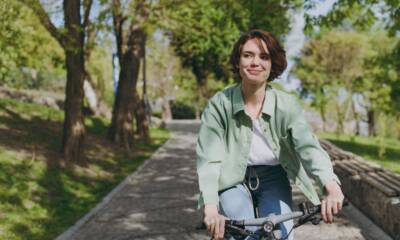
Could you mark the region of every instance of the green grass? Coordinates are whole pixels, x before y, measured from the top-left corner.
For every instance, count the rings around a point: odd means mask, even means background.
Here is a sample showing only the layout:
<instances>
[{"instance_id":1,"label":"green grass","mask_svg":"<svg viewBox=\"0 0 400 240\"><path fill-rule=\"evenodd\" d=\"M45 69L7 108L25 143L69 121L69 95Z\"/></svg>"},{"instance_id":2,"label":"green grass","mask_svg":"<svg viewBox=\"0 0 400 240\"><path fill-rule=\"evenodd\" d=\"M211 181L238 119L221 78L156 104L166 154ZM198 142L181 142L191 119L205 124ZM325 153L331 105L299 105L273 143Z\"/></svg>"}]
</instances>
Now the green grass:
<instances>
[{"instance_id":1,"label":"green grass","mask_svg":"<svg viewBox=\"0 0 400 240\"><path fill-rule=\"evenodd\" d=\"M339 147L343 149L354 153L364 158L365 160L372 161L385 168L400 174L400 141L395 139L385 139L385 144L386 152L384 158L380 160L378 155L379 149L379 143L378 138L370 137L357 136L343 135L338 135L330 133L323 133L318 136L326 139L330 141Z\"/></svg>"},{"instance_id":2,"label":"green grass","mask_svg":"<svg viewBox=\"0 0 400 240\"><path fill-rule=\"evenodd\" d=\"M86 119L87 131L85 153L87 157L85 166L64 164L60 153L63 112L32 104L25 104L10 100L0 100L0 239L53 239L73 224L93 207L109 192L128 175L147 159L155 150L169 138L169 134L166 130L151 129L152 142L148 144L144 143L138 143L134 153L127 153L122 149L110 143L104 137L109 123L101 119L90 118Z\"/></svg>"}]
</instances>

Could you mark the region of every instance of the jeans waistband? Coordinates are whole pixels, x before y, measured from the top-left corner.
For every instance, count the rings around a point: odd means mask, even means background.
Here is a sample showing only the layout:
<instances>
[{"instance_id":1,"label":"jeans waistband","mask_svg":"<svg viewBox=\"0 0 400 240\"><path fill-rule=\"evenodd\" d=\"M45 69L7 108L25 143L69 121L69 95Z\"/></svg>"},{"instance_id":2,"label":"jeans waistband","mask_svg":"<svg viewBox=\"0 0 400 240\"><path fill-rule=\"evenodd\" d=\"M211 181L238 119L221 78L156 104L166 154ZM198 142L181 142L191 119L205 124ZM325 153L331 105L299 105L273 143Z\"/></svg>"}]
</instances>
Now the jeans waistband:
<instances>
[{"instance_id":1,"label":"jeans waistband","mask_svg":"<svg viewBox=\"0 0 400 240\"><path fill-rule=\"evenodd\" d=\"M269 175L270 173L274 173L282 171L284 172L284 171L283 167L279 164L277 165L259 165L247 166L246 171L246 175L245 173L246 178L252 173L256 173L257 175L261 177L262 176Z\"/></svg>"},{"instance_id":2,"label":"jeans waistband","mask_svg":"<svg viewBox=\"0 0 400 240\"><path fill-rule=\"evenodd\" d=\"M285 176L286 178L286 173L281 165L280 164L278 165L261 165L249 166L247 167L244 181L250 190L254 191L258 189L260 183L260 179L279 178Z\"/></svg>"}]
</instances>

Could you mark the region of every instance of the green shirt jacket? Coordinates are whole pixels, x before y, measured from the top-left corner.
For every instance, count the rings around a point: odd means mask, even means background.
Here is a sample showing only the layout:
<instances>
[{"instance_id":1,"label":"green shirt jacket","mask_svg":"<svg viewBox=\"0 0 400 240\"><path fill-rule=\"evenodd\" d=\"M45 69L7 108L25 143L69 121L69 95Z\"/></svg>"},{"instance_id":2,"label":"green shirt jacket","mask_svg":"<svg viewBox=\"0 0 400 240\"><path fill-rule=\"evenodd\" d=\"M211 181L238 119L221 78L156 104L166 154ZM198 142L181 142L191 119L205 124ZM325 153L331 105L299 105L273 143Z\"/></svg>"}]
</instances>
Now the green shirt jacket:
<instances>
[{"instance_id":1,"label":"green shirt jacket","mask_svg":"<svg viewBox=\"0 0 400 240\"><path fill-rule=\"evenodd\" d=\"M246 114L240 83L222 90L210 99L201 117L201 125L196 148L197 160L197 169L200 192L200 196L198 206L199 208L208 203L219 204L218 191L228 188L243 182L248 161L252 137L252 119ZM274 89L267 84L266 94L260 119L260 124L270 147L289 177L313 204L321 204L318 195L312 184L310 176L314 178L322 191L327 182L334 180L340 183L339 179L334 173L329 156L322 148L310 128L295 97L287 93Z\"/></svg>"}]
</instances>

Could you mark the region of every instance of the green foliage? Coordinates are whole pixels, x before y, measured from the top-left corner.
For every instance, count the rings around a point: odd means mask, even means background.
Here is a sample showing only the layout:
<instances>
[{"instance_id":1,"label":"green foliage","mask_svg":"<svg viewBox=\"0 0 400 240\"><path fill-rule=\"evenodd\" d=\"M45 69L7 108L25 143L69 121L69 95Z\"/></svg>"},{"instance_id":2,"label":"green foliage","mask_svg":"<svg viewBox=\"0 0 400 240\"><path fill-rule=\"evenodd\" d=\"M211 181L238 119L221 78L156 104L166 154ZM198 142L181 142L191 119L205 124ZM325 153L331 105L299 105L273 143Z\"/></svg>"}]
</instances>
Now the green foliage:
<instances>
[{"instance_id":1,"label":"green foliage","mask_svg":"<svg viewBox=\"0 0 400 240\"><path fill-rule=\"evenodd\" d=\"M378 32L369 38L369 51L363 65L363 76L357 87L357 92L364 96L367 108L376 111L392 112L393 111L391 101L395 99L391 99L391 92L396 90L391 87L400 84L400 79L396 71L396 67L390 59L391 52L392 53L399 41L394 38L389 37L385 32Z\"/></svg>"},{"instance_id":2,"label":"green foliage","mask_svg":"<svg viewBox=\"0 0 400 240\"><path fill-rule=\"evenodd\" d=\"M107 120L92 118L87 119L88 132L86 148L88 166L82 167L77 165L66 167L62 164L62 158L59 153L60 141L54 141L61 138L63 112L33 104L25 104L10 100L0 100L0 230L0 239L53 239L73 224L99 202L108 193L128 175L134 171L162 144L169 138L169 134L166 130L151 129L152 144L138 143L137 148L139 153L135 155L128 155L103 139L107 131Z\"/></svg>"},{"instance_id":3,"label":"green foliage","mask_svg":"<svg viewBox=\"0 0 400 240\"><path fill-rule=\"evenodd\" d=\"M400 9L400 0L386 0L382 1L370 0L337 0L328 14L315 17L307 16L306 27L308 33L315 31L314 27L318 26L326 29L341 28L350 28L356 30L362 31L371 29L373 27L382 26L389 31L392 36L398 32L400 28L400 13L398 9Z\"/></svg>"},{"instance_id":4,"label":"green foliage","mask_svg":"<svg viewBox=\"0 0 400 240\"><path fill-rule=\"evenodd\" d=\"M345 115L354 100L355 95L362 96L359 102L367 111L376 112L382 111L386 112L390 112L392 86L399 82L395 66L390 59L390 55L397 43L396 39L390 37L384 32L374 32L374 34L332 31L324 34L317 38L313 39L306 45L294 71L296 75L300 78L302 82L303 94L311 95L313 100L313 105L319 109L319 110L324 121L325 119L326 106L330 98L336 99L337 105L337 115L338 125L342 124L345 119ZM343 99L343 90L346 94Z\"/></svg>"},{"instance_id":5,"label":"green foliage","mask_svg":"<svg viewBox=\"0 0 400 240\"><path fill-rule=\"evenodd\" d=\"M230 76L230 67L228 63L229 57L233 44L238 38L241 32L246 31L252 28L261 28L269 31L280 37L289 30L289 21L287 13L288 9L293 8L298 6L300 1L264 1L237 1L198 0L186 2L173 8L169 14L171 21L166 28L171 30L172 43L179 57L181 57L183 65L191 68L199 84L204 83L209 74L213 73L217 79L229 80Z\"/></svg>"},{"instance_id":6,"label":"green foliage","mask_svg":"<svg viewBox=\"0 0 400 240\"><path fill-rule=\"evenodd\" d=\"M302 95L311 95L313 100L313 106L318 109L324 122L326 121L326 109L329 99L335 99L339 96L340 92L343 88L349 93L347 98L351 100L355 85L361 80L363 73L363 61L365 57L368 41L364 35L351 32L330 32L312 40L305 45L301 57L297 60L298 64L295 68L294 72L302 82ZM337 118L339 127L343 127L344 115L339 106L337 106Z\"/></svg>"},{"instance_id":7,"label":"green foliage","mask_svg":"<svg viewBox=\"0 0 400 240\"><path fill-rule=\"evenodd\" d=\"M42 87L50 82L60 81L63 77L64 73L63 67L64 63L64 57L62 49L58 44L41 25L38 20L30 10L16 1L5 0L0 2L0 85L6 85L21 88L38 88Z\"/></svg>"},{"instance_id":8,"label":"green foliage","mask_svg":"<svg viewBox=\"0 0 400 240\"><path fill-rule=\"evenodd\" d=\"M146 48L146 64L151 67L146 69L146 73L148 86L148 93L150 98L154 100L161 98L171 99L176 95L174 79L174 75L179 74L183 71L179 60L175 55L170 45L169 41L163 32L159 31L150 38L147 39Z\"/></svg>"},{"instance_id":9,"label":"green foliage","mask_svg":"<svg viewBox=\"0 0 400 240\"><path fill-rule=\"evenodd\" d=\"M331 10L324 16L319 16L313 17L306 14L306 33L312 35L316 31L315 27L317 26L321 28L330 30L333 28L347 29L351 28L355 30L365 30L370 29L377 20L378 19L373 10L376 1L372 0L337 0L333 5Z\"/></svg>"},{"instance_id":10,"label":"green foliage","mask_svg":"<svg viewBox=\"0 0 400 240\"><path fill-rule=\"evenodd\" d=\"M99 97L107 99L107 104L112 107L113 95L114 95L113 88L112 68L111 43L107 41L100 43L95 45L91 50L91 56L86 66L87 69L91 74L92 79L95 84L94 88L95 87L101 95Z\"/></svg>"},{"instance_id":11,"label":"green foliage","mask_svg":"<svg viewBox=\"0 0 400 240\"><path fill-rule=\"evenodd\" d=\"M373 39L376 35L375 32L379 33L382 28L386 30L392 38L389 43L384 39L384 44L378 40L383 38L378 36L372 47L381 48L386 48L383 54L371 61L371 65L374 69L369 72L376 71L377 66L382 70L386 68L385 65L391 68L387 73L386 79L393 79L385 83L383 93L374 95L383 95L387 96L387 92L390 92L391 104L390 111L400 113L400 108L398 103L400 100L400 85L398 81L393 81L395 74L397 78L400 74L400 43L399 39L400 19L400 0L385 0L381 1L369 0L337 0L327 15L323 15L313 18L307 15L307 22L306 26L307 32L311 35L316 32L318 28L325 30L330 30L340 28L358 30L369 31ZM371 96L376 99L380 96ZM397 43L397 46L393 47L393 45ZM378 73L382 76L386 74Z\"/></svg>"},{"instance_id":12,"label":"green foliage","mask_svg":"<svg viewBox=\"0 0 400 240\"><path fill-rule=\"evenodd\" d=\"M172 118L175 119L195 119L196 117L196 109L192 106L191 106L190 102L183 102L177 101L179 102L172 102L171 106Z\"/></svg>"},{"instance_id":13,"label":"green foliage","mask_svg":"<svg viewBox=\"0 0 400 240\"><path fill-rule=\"evenodd\" d=\"M169 13L173 23L168 27L172 32L172 44L175 48L177 54L182 60L183 66L190 68L195 76L198 83L203 84L210 73L216 74L217 78L226 78L228 73L227 65L230 51L230 47L240 34L238 28L235 24L232 19L227 16L225 10L225 4L219 4L215 1L209 0L204 1L197 0L195 1L188 1Z\"/></svg>"},{"instance_id":14,"label":"green foliage","mask_svg":"<svg viewBox=\"0 0 400 240\"><path fill-rule=\"evenodd\" d=\"M299 7L302 1L289 1L275 0L266 2L259 0L246 1L244 0L230 0L226 1L214 0L195 0L179 2L170 7L165 13L166 19L161 25L168 33L177 56L181 59L182 66L191 70L195 78L194 86L189 86L186 79L184 88L189 90L195 103L198 107L204 106L203 102L215 93L215 90L223 88L224 84L233 82L229 60L233 45L240 35L243 32L253 28L260 28L271 32L282 40L283 34L287 33L289 29L289 19L288 10ZM217 82L223 80L222 84Z\"/></svg>"}]
</instances>

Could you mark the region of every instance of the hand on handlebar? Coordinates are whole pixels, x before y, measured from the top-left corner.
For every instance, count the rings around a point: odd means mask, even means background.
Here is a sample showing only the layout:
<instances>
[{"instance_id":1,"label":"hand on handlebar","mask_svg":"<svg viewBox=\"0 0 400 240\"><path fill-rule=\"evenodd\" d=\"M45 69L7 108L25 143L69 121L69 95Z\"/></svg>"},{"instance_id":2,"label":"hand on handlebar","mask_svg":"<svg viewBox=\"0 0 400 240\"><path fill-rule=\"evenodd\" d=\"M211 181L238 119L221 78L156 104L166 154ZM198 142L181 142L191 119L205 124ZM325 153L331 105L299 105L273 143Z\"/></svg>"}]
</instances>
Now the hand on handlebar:
<instances>
[{"instance_id":1,"label":"hand on handlebar","mask_svg":"<svg viewBox=\"0 0 400 240\"><path fill-rule=\"evenodd\" d=\"M213 204L206 204L204 208L204 222L206 226L209 233L217 240L222 240L224 236L225 226L225 222L226 218L222 215L219 214L218 210L217 205Z\"/></svg>"},{"instance_id":2,"label":"hand on handlebar","mask_svg":"<svg viewBox=\"0 0 400 240\"><path fill-rule=\"evenodd\" d=\"M344 196L339 185L336 181L332 181L327 183L325 186L327 193L326 197L322 200L321 205L321 216L325 223L332 223L333 221L333 215L336 215L342 208Z\"/></svg>"}]
</instances>

